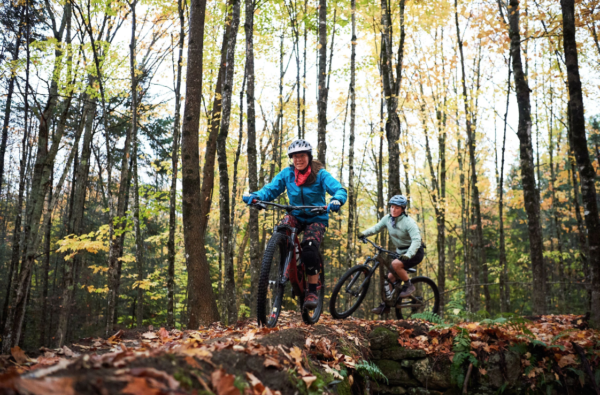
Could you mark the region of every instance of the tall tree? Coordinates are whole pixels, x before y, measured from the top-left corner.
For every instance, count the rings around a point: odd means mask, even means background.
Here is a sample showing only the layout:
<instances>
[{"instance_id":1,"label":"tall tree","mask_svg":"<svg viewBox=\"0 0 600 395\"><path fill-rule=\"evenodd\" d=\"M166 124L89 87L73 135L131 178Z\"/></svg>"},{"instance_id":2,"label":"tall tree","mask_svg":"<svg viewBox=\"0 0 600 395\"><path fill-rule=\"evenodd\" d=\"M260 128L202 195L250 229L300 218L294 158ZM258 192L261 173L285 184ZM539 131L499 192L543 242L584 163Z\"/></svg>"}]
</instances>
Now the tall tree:
<instances>
[{"instance_id":1,"label":"tall tree","mask_svg":"<svg viewBox=\"0 0 600 395\"><path fill-rule=\"evenodd\" d=\"M183 0L178 0L178 13L180 26L178 45L178 54L176 67L174 67L176 76L175 87L175 109L173 135L172 162L172 173L169 200L169 237L167 245L168 249L168 271L167 285L168 291L167 300L167 326L172 329L175 325L174 318L175 268L175 231L177 219L176 214L176 206L177 178L178 172L179 150L181 106L181 88L183 60L183 50L185 42L185 18Z\"/></svg>"},{"instance_id":2,"label":"tall tree","mask_svg":"<svg viewBox=\"0 0 600 395\"><path fill-rule=\"evenodd\" d=\"M229 177L227 163L227 140L230 122L234 73L235 69L235 53L236 41L240 20L240 0L232 0L232 14L228 26L231 30L228 38L225 75L222 91L222 109L220 130L217 140L217 146L219 177L219 192L221 247L224 254L224 299L227 322L231 325L237 321L237 314L234 265L233 267L234 244L231 238L230 206L229 195Z\"/></svg>"},{"instance_id":3,"label":"tall tree","mask_svg":"<svg viewBox=\"0 0 600 395\"><path fill-rule=\"evenodd\" d=\"M405 0L400 0L399 6L400 18L400 40L396 63L396 73L395 77L392 62L393 62L393 43L392 39L393 35L391 10L387 0L381 0L381 24L382 28L381 33L382 38L381 43L381 65L383 77L383 85L386 102L387 115L386 126L386 135L388 142L389 178L388 179L388 198L401 193L400 180L400 159L398 142L400 137L400 120L397 113L398 99L402 78L402 72L405 36L405 20L404 16L405 8Z\"/></svg>"},{"instance_id":4,"label":"tall tree","mask_svg":"<svg viewBox=\"0 0 600 395\"><path fill-rule=\"evenodd\" d=\"M317 104L318 110L318 143L317 147L318 153L318 160L326 166L326 158L327 144L326 139L327 117L327 111L328 91L326 82L327 74L327 0L319 0L318 13L318 28L319 38L318 53L319 57L318 70L318 100Z\"/></svg>"},{"instance_id":5,"label":"tall tree","mask_svg":"<svg viewBox=\"0 0 600 395\"><path fill-rule=\"evenodd\" d=\"M254 33L254 14L256 5L255 0L245 0L245 21L244 25L246 42L246 63L245 70L247 81L246 93L247 107L247 141L248 163L249 190L252 192L258 190L257 151L256 144L256 123L255 100L255 82L254 49L253 41ZM249 214L248 230L250 241L250 266L251 284L257 284L260 268L259 233L259 220L257 210L250 209ZM251 301L256 300L257 287L251 287ZM251 303L251 316L256 316L256 303Z\"/></svg>"},{"instance_id":6,"label":"tall tree","mask_svg":"<svg viewBox=\"0 0 600 395\"><path fill-rule=\"evenodd\" d=\"M354 216L356 201L356 194L354 188L354 154L355 136L356 114L356 46L357 42L356 31L356 0L351 0L352 19L351 54L350 77L350 131L349 142L348 165L349 170L348 177L348 213L347 248L347 253L346 264L351 267L354 261Z\"/></svg>"},{"instance_id":7,"label":"tall tree","mask_svg":"<svg viewBox=\"0 0 600 395\"><path fill-rule=\"evenodd\" d=\"M219 314L210 279L209 267L206 257L204 242L205 229L201 225L203 221L202 208L200 197L199 127L202 90L202 66L206 0L191 0L190 5L190 15L188 47L188 59L186 93L182 134L182 205L184 240L188 270L188 319L187 328L196 329L202 324L206 325L219 320ZM202 195L206 199L208 195Z\"/></svg>"},{"instance_id":8,"label":"tall tree","mask_svg":"<svg viewBox=\"0 0 600 395\"><path fill-rule=\"evenodd\" d=\"M596 328L600 328L600 224L595 183L596 174L589 157L586 133L582 88L579 71L576 37L575 12L575 5L574 0L561 0L561 7L563 19L563 40L569 95L568 107L569 111L570 141L575 154L581 182L581 190L588 236L590 254L589 261L591 272L592 287L591 298L591 310L590 325Z\"/></svg>"}]
</instances>

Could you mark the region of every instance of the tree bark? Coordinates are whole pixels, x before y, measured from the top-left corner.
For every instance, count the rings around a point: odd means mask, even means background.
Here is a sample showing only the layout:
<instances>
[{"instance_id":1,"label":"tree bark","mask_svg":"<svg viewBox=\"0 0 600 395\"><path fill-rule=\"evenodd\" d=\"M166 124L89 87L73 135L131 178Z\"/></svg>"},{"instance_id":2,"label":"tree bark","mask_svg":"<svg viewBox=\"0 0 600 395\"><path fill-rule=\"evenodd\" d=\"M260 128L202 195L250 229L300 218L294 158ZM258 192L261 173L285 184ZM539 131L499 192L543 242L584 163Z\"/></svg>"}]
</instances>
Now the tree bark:
<instances>
[{"instance_id":1,"label":"tree bark","mask_svg":"<svg viewBox=\"0 0 600 395\"><path fill-rule=\"evenodd\" d=\"M351 53L350 78L350 130L349 141L348 164L348 219L347 242L347 249L346 266L352 267L355 259L354 252L354 216L356 201L356 197L354 185L354 155L355 135L356 113L356 43L357 39L356 34L356 0L351 0L352 20Z\"/></svg>"},{"instance_id":2,"label":"tree bark","mask_svg":"<svg viewBox=\"0 0 600 395\"><path fill-rule=\"evenodd\" d=\"M478 185L477 165L475 151L476 146L472 120L466 83L465 60L464 62L463 45L458 18L458 9L457 0L455 0L455 20L458 46L459 50L462 81L464 109L466 122L466 128L469 150L470 176L472 200L471 202L475 227L473 240L474 240L473 251L475 255L472 267L471 268L472 278L475 284L480 283L480 272L483 262L483 233L481 217L480 201ZM473 297L470 308L474 312L478 311L480 307L479 285L477 285L473 290Z\"/></svg>"},{"instance_id":3,"label":"tree bark","mask_svg":"<svg viewBox=\"0 0 600 395\"><path fill-rule=\"evenodd\" d=\"M397 194L401 194L400 179L400 159L398 142L400 137L400 120L397 113L398 98L402 77L402 70L405 35L404 15L405 5L405 0L400 0L400 39L396 69L396 75L394 78L392 63L393 59L391 15L388 5L387 0L381 0L381 7L382 11L381 18L382 31L381 52L381 62L383 78L383 84L387 110L386 133L386 137L388 141L389 178L388 179L388 199Z\"/></svg>"},{"instance_id":4,"label":"tree bark","mask_svg":"<svg viewBox=\"0 0 600 395\"><path fill-rule=\"evenodd\" d=\"M519 120L517 132L520 142L520 164L525 206L528 218L528 229L530 245L530 254L532 266L532 304L533 314L546 314L546 276L543 255L543 249L542 232L540 220L540 207L539 196L536 186L534 161L531 134L531 115L530 90L523 69L521 58L521 38L519 30L519 0L511 0L508 13L509 25L510 47L519 115Z\"/></svg>"},{"instance_id":5,"label":"tree bark","mask_svg":"<svg viewBox=\"0 0 600 395\"><path fill-rule=\"evenodd\" d=\"M318 100L317 104L318 108L318 143L317 147L318 153L318 160L326 167L326 158L327 144L326 139L327 117L327 111L328 91L326 83L327 71L327 0L319 0L318 12L319 14L319 25L318 29L319 37L318 55L319 53L318 76Z\"/></svg>"},{"instance_id":6,"label":"tree bark","mask_svg":"<svg viewBox=\"0 0 600 395\"><path fill-rule=\"evenodd\" d=\"M183 0L178 0L178 10L180 26L178 49L178 55L176 71L175 96L175 107L172 156L172 173L169 200L169 237L167 245L168 251L167 308L167 325L170 329L175 327L174 309L175 281L175 259L176 255L175 246L175 231L177 223L176 208L177 203L176 201L178 166L179 154L181 95L181 91L183 52L185 36L185 21Z\"/></svg>"},{"instance_id":7,"label":"tree bark","mask_svg":"<svg viewBox=\"0 0 600 395\"><path fill-rule=\"evenodd\" d=\"M237 312L235 286L235 277L233 261L233 246L230 217L229 186L229 178L227 164L227 150L226 146L230 122L234 71L235 71L235 53L236 41L240 20L240 0L232 0L232 15L228 27L232 30L228 38L225 75L222 97L222 107L221 126L217 141L218 166L219 170L219 198L220 214L221 246L224 258L224 298L225 310L228 324L231 325L237 322Z\"/></svg>"},{"instance_id":8,"label":"tree bark","mask_svg":"<svg viewBox=\"0 0 600 395\"><path fill-rule=\"evenodd\" d=\"M253 38L254 22L255 0L245 0L245 25L244 23L246 42L246 70L247 86L246 90L247 110L247 141L249 184L249 191L253 192L258 190L257 152L256 145L256 124L255 101L255 79ZM259 231L259 219L257 210L249 209L249 218L248 229L250 241L250 266L251 284L257 284L260 270ZM257 287L251 286L251 301L256 300ZM256 317L256 304L252 303L250 307L252 317ZM303 116L303 131L304 129L304 114Z\"/></svg>"},{"instance_id":9,"label":"tree bark","mask_svg":"<svg viewBox=\"0 0 600 395\"><path fill-rule=\"evenodd\" d=\"M186 94L182 135L182 201L184 240L188 270L188 329L196 329L201 325L207 325L219 320L219 314L211 284L209 267L206 257L204 242L206 215L202 215L205 211L200 199L199 148L199 132L200 110L202 91L202 71L203 47L206 0L192 0L190 6L190 16L188 48L188 60ZM210 195L202 193L202 198L209 201L208 205L210 208ZM206 162L204 168L210 166L210 162ZM209 150L210 139L207 148L207 154ZM214 167L214 153L212 162Z\"/></svg>"},{"instance_id":10,"label":"tree bark","mask_svg":"<svg viewBox=\"0 0 600 395\"><path fill-rule=\"evenodd\" d=\"M570 141L576 157L580 178L585 221L588 235L590 255L589 259L592 286L591 297L591 310L590 325L594 328L600 328L600 221L598 210L595 183L596 174L589 157L585 127L583 97L579 72L575 22L575 7L574 0L561 0L561 6L563 18L563 41L569 93L569 105Z\"/></svg>"}]
</instances>

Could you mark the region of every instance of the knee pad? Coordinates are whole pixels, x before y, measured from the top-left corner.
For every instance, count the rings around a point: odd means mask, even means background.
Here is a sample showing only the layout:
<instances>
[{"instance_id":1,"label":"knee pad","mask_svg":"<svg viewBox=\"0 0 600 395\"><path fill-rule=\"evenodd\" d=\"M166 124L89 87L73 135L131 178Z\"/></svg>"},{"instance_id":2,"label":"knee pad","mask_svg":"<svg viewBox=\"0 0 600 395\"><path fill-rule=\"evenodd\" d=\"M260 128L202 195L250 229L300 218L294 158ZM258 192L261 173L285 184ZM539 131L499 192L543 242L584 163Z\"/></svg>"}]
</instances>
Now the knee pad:
<instances>
[{"instance_id":1,"label":"knee pad","mask_svg":"<svg viewBox=\"0 0 600 395\"><path fill-rule=\"evenodd\" d=\"M314 242L310 241L306 243L302 242L302 247L301 258L305 265L306 269L306 273L309 275L314 275L318 274L320 265L320 254L317 246Z\"/></svg>"}]
</instances>

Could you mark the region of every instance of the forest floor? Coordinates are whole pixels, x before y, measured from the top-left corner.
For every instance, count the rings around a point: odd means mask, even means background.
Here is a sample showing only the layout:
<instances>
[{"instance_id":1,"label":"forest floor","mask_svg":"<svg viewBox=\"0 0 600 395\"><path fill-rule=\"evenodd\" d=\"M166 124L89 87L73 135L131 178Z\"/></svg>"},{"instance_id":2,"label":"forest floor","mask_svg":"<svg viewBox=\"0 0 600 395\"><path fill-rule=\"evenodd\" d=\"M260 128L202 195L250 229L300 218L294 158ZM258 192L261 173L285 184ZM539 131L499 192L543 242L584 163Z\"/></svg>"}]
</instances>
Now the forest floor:
<instances>
[{"instance_id":1,"label":"forest floor","mask_svg":"<svg viewBox=\"0 0 600 395\"><path fill-rule=\"evenodd\" d=\"M339 386L344 385L353 393L361 393L365 375L364 363L372 357L373 329L382 325L399 333L398 342L401 347L424 350L429 355L445 355L451 360L458 351L456 339L465 333L470 341L470 353L477 358L484 358L494 352L525 343L529 346L546 348L555 375L569 369L591 374L600 365L600 332L588 329L583 316L542 316L530 321L485 320L479 323L435 324L424 321L369 321L351 318L340 322L325 314L316 326L306 326L298 313L283 311L277 328L259 328L254 321L239 322L237 326L225 327L218 324L195 331L186 331L149 328L145 331L121 330L109 338L88 338L59 349L41 348L36 358L31 357L18 347L13 348L11 355L0 355L0 394L15 394L161 394L188 394L249 395L308 394L341 392ZM524 380L535 382L537 376L543 376L545 360L530 367ZM522 365L527 365L532 358L529 352L520 357Z\"/></svg>"}]
</instances>

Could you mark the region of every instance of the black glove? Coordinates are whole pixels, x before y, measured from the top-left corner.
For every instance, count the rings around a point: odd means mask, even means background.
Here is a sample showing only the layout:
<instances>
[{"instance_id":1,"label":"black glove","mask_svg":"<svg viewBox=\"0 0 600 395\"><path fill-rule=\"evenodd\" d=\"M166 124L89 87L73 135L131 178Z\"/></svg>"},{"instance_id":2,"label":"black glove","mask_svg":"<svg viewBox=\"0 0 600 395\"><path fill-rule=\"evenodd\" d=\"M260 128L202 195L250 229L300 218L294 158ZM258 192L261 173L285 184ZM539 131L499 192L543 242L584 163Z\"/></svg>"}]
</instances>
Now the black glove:
<instances>
[{"instance_id":1,"label":"black glove","mask_svg":"<svg viewBox=\"0 0 600 395\"><path fill-rule=\"evenodd\" d=\"M411 259L405 254L403 254L398 258L402 261L405 262Z\"/></svg>"}]
</instances>

